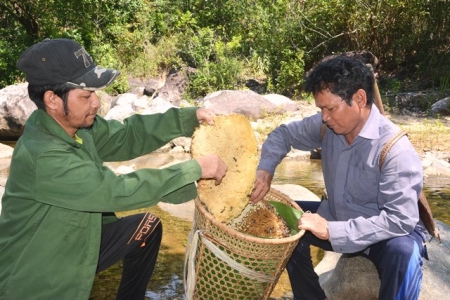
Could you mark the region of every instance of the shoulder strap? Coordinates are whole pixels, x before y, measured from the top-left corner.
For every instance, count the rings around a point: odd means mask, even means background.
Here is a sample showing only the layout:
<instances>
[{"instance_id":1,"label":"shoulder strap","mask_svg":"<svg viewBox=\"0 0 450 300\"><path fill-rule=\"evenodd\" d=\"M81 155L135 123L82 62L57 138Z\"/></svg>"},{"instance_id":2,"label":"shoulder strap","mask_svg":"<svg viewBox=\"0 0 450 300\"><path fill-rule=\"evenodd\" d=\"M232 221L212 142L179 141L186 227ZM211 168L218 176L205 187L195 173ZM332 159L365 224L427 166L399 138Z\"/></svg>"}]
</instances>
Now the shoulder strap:
<instances>
[{"instance_id":1,"label":"shoulder strap","mask_svg":"<svg viewBox=\"0 0 450 300\"><path fill-rule=\"evenodd\" d=\"M388 141L384 146L380 154L379 163L379 167L380 171L387 155L387 154L393 145L402 137L407 134L405 131L401 130L388 140Z\"/></svg>"},{"instance_id":2,"label":"shoulder strap","mask_svg":"<svg viewBox=\"0 0 450 300\"><path fill-rule=\"evenodd\" d=\"M434 219L425 194L421 191L418 201L418 205L420 218L424 224L427 230L432 236L437 238L441 243L441 238L440 233L435 224ZM392 146L402 137L407 134L405 131L401 130L388 140L388 141L383 147L381 153L380 152L379 167L380 171L387 155Z\"/></svg>"},{"instance_id":3,"label":"shoulder strap","mask_svg":"<svg viewBox=\"0 0 450 300\"><path fill-rule=\"evenodd\" d=\"M322 124L320 132L320 137L321 141L323 140L327 127L327 125L326 124Z\"/></svg>"}]
</instances>

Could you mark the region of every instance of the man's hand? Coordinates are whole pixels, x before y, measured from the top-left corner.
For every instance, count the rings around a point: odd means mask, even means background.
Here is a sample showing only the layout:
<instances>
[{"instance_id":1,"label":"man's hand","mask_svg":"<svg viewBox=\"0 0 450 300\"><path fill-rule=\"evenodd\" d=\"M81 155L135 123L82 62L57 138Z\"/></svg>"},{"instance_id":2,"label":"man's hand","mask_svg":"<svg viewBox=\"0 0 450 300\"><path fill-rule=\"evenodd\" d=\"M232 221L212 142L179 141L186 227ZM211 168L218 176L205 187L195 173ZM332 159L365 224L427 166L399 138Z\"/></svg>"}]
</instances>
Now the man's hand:
<instances>
[{"instance_id":1,"label":"man's hand","mask_svg":"<svg viewBox=\"0 0 450 300\"><path fill-rule=\"evenodd\" d=\"M270 189L272 178L272 176L270 172L263 170L258 170L256 173L256 177L253 190L249 200L254 203L261 201L268 192Z\"/></svg>"},{"instance_id":2,"label":"man's hand","mask_svg":"<svg viewBox=\"0 0 450 300\"><path fill-rule=\"evenodd\" d=\"M210 125L213 125L214 123L215 114L212 110L204 108L199 108L196 112L197 120L198 118L199 123L206 122Z\"/></svg>"},{"instance_id":3,"label":"man's hand","mask_svg":"<svg viewBox=\"0 0 450 300\"><path fill-rule=\"evenodd\" d=\"M227 167L223 160L217 155L209 155L205 156L199 157L196 160L199 164L202 171L201 179L208 179L215 178L215 184L218 185L220 184L227 171Z\"/></svg>"},{"instance_id":4,"label":"man's hand","mask_svg":"<svg viewBox=\"0 0 450 300\"><path fill-rule=\"evenodd\" d=\"M324 240L329 240L328 223L328 221L316 213L311 213L307 212L303 213L301 217L298 222L298 228L302 230L307 230L314 234L317 237Z\"/></svg>"}]
</instances>

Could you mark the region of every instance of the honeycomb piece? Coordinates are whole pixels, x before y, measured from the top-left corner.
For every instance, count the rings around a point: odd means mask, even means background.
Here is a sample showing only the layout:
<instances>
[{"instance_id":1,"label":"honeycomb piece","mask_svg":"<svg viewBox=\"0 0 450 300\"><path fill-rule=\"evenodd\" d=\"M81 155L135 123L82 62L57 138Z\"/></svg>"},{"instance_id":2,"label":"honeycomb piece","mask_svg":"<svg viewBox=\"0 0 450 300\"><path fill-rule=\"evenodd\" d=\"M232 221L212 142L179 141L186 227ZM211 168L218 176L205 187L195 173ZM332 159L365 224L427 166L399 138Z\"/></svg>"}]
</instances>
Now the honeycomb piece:
<instances>
[{"instance_id":1,"label":"honeycomb piece","mask_svg":"<svg viewBox=\"0 0 450 300\"><path fill-rule=\"evenodd\" d=\"M198 189L199 199L203 202L210 213L220 222L227 223L237 217L248 203L249 196L253 188L258 160L257 153L257 143L249 121L244 115L237 114L222 116L217 116L214 121L214 125L200 125L193 135L192 139L191 152L194 159L201 156L212 154L216 154L220 156L227 166L228 170L220 185L216 186L214 179L203 179L198 182Z\"/></svg>"}]
</instances>

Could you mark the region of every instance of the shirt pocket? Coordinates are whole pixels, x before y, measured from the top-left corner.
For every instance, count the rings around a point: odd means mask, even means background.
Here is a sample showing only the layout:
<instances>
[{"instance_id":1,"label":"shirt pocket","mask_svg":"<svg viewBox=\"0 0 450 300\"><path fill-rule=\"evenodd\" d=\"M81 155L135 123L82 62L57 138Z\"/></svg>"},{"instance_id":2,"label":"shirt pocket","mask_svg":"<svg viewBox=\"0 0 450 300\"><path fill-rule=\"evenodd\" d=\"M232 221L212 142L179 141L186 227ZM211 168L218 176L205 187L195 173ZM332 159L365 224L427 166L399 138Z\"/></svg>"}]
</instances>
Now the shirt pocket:
<instances>
[{"instance_id":1,"label":"shirt pocket","mask_svg":"<svg viewBox=\"0 0 450 300\"><path fill-rule=\"evenodd\" d=\"M69 225L76 227L83 228L87 228L89 223L89 213L77 211L70 210L59 208L55 208L56 210L56 215L58 220L63 223Z\"/></svg>"},{"instance_id":2,"label":"shirt pocket","mask_svg":"<svg viewBox=\"0 0 450 300\"><path fill-rule=\"evenodd\" d=\"M359 204L368 203L376 203L379 188L378 185L378 176L375 172L362 169L357 169L349 175L346 191L347 191L350 201L354 203L361 203Z\"/></svg>"}]
</instances>

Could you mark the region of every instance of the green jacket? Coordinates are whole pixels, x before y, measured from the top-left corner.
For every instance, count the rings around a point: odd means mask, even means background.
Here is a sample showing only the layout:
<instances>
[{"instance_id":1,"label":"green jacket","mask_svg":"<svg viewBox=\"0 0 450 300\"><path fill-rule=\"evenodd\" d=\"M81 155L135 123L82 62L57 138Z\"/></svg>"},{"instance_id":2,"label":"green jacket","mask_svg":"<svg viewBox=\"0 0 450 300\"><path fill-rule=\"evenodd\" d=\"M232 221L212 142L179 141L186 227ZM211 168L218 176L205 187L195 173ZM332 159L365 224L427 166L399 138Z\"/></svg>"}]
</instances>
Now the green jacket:
<instances>
[{"instance_id":1,"label":"green jacket","mask_svg":"<svg viewBox=\"0 0 450 300\"><path fill-rule=\"evenodd\" d=\"M26 123L24 132L15 147L10 168L10 175L6 184L0 218L0 300L52 299L88 299L96 272L101 234L102 214L152 206L160 201L179 203L193 199L197 194L195 183L201 176L201 168L194 159L162 169L141 169L131 173L117 176L108 168L103 166L104 161L125 161L148 153L159 148L178 136L191 136L198 123L196 116L196 108L170 109L164 114L131 116L122 123L117 121L108 121L98 116L91 128L78 130L77 136L82 139L82 144L75 141L45 112L39 109L33 112Z\"/></svg>"}]
</instances>

